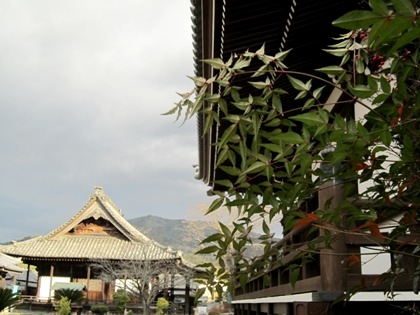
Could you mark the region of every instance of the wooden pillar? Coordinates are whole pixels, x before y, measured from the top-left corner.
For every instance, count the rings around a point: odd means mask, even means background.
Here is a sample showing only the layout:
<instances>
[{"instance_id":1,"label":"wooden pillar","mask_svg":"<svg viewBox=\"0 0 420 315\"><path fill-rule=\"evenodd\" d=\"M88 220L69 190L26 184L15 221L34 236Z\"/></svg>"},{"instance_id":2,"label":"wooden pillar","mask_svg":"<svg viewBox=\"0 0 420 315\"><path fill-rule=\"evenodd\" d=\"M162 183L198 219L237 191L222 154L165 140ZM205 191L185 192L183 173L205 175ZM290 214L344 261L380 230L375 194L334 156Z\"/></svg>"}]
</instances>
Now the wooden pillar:
<instances>
[{"instance_id":1,"label":"wooden pillar","mask_svg":"<svg viewBox=\"0 0 420 315\"><path fill-rule=\"evenodd\" d=\"M27 271L25 283L25 294L28 295L29 293L29 280L30 266L32 265L28 264L27 267Z\"/></svg>"},{"instance_id":2,"label":"wooden pillar","mask_svg":"<svg viewBox=\"0 0 420 315\"><path fill-rule=\"evenodd\" d=\"M54 265L50 265L50 274L49 289L48 298L48 302L51 302L51 290L52 284L54 273Z\"/></svg>"},{"instance_id":3,"label":"wooden pillar","mask_svg":"<svg viewBox=\"0 0 420 315\"><path fill-rule=\"evenodd\" d=\"M86 288L86 301L87 305L89 301L89 289L90 283L91 271L91 267L89 264L87 267L87 271Z\"/></svg>"},{"instance_id":4,"label":"wooden pillar","mask_svg":"<svg viewBox=\"0 0 420 315\"><path fill-rule=\"evenodd\" d=\"M1 287L4 288L5 288L6 272L1 272Z\"/></svg>"},{"instance_id":5,"label":"wooden pillar","mask_svg":"<svg viewBox=\"0 0 420 315\"><path fill-rule=\"evenodd\" d=\"M184 314L190 315L191 306L190 305L190 280L187 276L185 279L186 284L185 287L185 294L184 298L185 302L184 309Z\"/></svg>"},{"instance_id":6,"label":"wooden pillar","mask_svg":"<svg viewBox=\"0 0 420 315\"><path fill-rule=\"evenodd\" d=\"M167 301L168 299L168 292L169 284L168 286L169 279L168 281L169 270L167 267L165 270L164 268L164 272L163 289L162 287L163 292L163 296ZM159 281L156 282L159 283Z\"/></svg>"},{"instance_id":7,"label":"wooden pillar","mask_svg":"<svg viewBox=\"0 0 420 315\"><path fill-rule=\"evenodd\" d=\"M73 282L74 278L73 269L73 264L70 264L70 282Z\"/></svg>"},{"instance_id":8,"label":"wooden pillar","mask_svg":"<svg viewBox=\"0 0 420 315\"><path fill-rule=\"evenodd\" d=\"M342 254L347 252L343 233L337 233L331 231L330 234L333 239L330 249L322 249L320 252L320 261L321 287L319 291L328 292L342 292L345 288L346 273L344 264L341 263L345 257ZM324 209L324 211L330 211L336 209L343 198L343 185L341 181L336 179L334 175L340 166L332 166L330 163L331 157L335 149L335 146L328 146L319 153L324 160L320 166L326 177L326 181L320 186L318 194L318 203L319 209ZM321 229L320 232L320 236L325 235L325 230ZM343 212L340 219L345 220L345 216Z\"/></svg>"},{"instance_id":9,"label":"wooden pillar","mask_svg":"<svg viewBox=\"0 0 420 315\"><path fill-rule=\"evenodd\" d=\"M331 245L332 245L332 249L325 249L321 250L320 260L321 282L321 291L330 292L339 292L345 289L345 267L342 262L346 258L342 254L347 252L343 234L331 233L331 237L335 238ZM342 184L332 181L322 186L319 193L319 208L325 208L328 202L330 203L329 208L332 209L336 207L343 198ZM320 235L324 234L322 229Z\"/></svg>"},{"instance_id":10,"label":"wooden pillar","mask_svg":"<svg viewBox=\"0 0 420 315\"><path fill-rule=\"evenodd\" d=\"M170 274L171 279L170 296L170 301L174 302L175 286L175 276L176 274L174 270L172 270Z\"/></svg>"}]
</instances>

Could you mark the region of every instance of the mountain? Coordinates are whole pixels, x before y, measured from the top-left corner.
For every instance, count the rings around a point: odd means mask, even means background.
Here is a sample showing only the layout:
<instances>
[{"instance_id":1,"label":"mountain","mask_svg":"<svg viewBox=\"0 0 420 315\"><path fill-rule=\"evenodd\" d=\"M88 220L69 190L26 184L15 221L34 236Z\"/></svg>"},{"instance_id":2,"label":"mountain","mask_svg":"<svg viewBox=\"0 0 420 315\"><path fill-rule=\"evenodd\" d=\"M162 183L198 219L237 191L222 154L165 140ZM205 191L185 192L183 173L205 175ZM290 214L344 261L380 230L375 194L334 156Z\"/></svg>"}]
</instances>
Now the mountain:
<instances>
[{"instance_id":1,"label":"mountain","mask_svg":"<svg viewBox=\"0 0 420 315\"><path fill-rule=\"evenodd\" d=\"M212 227L213 223L206 221L197 221L173 219L167 219L155 216L149 215L127 220L141 232L151 239L165 246L169 246L174 250L179 250L183 252L183 256L190 262L194 264L199 264L204 262L207 260L205 256L194 256L194 253L198 250L200 241L205 237L214 233L218 230Z\"/></svg>"},{"instance_id":2,"label":"mountain","mask_svg":"<svg viewBox=\"0 0 420 315\"><path fill-rule=\"evenodd\" d=\"M190 220L181 220L167 219L155 216L149 215L127 220L141 232L151 239L165 246L169 246L174 250L181 250L183 254L190 262L197 263L204 262L205 258L201 255L197 256L192 255L198 250L200 241L206 237L217 232L216 227L217 223L209 221L204 221L198 220L194 221ZM261 254L263 250L262 245L257 245L255 242L252 248L248 248L248 254L252 256L256 256ZM259 235L253 232L250 237L255 240L257 239Z\"/></svg>"}]
</instances>

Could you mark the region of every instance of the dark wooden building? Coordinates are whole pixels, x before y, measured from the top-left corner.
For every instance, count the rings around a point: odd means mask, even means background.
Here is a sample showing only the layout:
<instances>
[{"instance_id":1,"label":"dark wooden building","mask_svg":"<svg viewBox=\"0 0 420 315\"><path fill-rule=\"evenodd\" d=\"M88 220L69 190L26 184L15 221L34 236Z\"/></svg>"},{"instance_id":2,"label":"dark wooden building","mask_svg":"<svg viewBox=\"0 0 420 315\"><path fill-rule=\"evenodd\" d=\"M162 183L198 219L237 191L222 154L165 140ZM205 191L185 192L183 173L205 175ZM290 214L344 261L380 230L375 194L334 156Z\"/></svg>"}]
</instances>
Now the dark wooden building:
<instances>
[{"instance_id":1,"label":"dark wooden building","mask_svg":"<svg viewBox=\"0 0 420 315\"><path fill-rule=\"evenodd\" d=\"M315 69L337 63L335 57L322 51L332 43L332 38L340 35L340 30L332 26L331 22L349 11L361 8L367 4L363 1L345 0L333 1L289 0L283 1L263 0L259 1L227 0L223 1L211 0L192 0L193 38L196 76L210 78L214 75L212 68L200 60L218 58L227 61L232 54L248 51L255 52L264 44L266 54L274 56L277 52L292 49L286 60L287 66L295 71L310 73ZM353 314L374 306L379 313L388 314L390 310L383 292L384 287L373 284L380 273L391 264L392 257L388 256L377 265L377 269L365 274L361 263L347 269L341 256L329 254L328 250L322 251L313 262L303 265L296 286L291 286L288 264L294 261L298 251L305 248L305 227L287 235L277 244L279 252L286 248L281 262L267 272L272 282L268 285L262 276L253 279L246 284L245 289L238 288L233 298L233 305L236 315L327 314L328 306L340 295L363 282L368 290L353 297L346 309L336 314ZM210 190L225 190L216 182L228 176L221 169L215 166L219 153L217 143L223 133L223 117L219 117L221 125L214 123L210 128L210 132L204 134L205 119L202 112L198 114L199 164L196 177L210 186ZM339 238L334 250L346 253L359 253L368 247L385 245L383 240L373 237L369 239L348 235ZM343 198L340 185L327 185L312 200L311 211L322 208L327 200L331 198L333 204ZM395 283L395 289L400 291L395 300L415 301L419 298L412 293L412 284L408 281ZM333 105L343 96L341 92L332 88L328 92L329 111L339 110ZM284 112L290 110L296 103L286 97L282 103ZM351 117L357 116L359 108L351 105L346 109ZM369 206L360 201L357 206L364 207Z\"/></svg>"}]
</instances>

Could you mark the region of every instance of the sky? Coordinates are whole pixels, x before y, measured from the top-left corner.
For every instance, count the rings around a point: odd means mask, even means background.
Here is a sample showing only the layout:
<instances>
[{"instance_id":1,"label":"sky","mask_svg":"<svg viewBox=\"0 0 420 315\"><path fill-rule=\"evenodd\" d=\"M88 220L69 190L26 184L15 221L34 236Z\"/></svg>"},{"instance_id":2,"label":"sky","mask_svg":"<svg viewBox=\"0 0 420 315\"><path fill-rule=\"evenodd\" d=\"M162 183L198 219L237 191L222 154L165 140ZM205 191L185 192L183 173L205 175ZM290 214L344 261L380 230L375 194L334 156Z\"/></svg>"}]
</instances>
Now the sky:
<instances>
[{"instance_id":1,"label":"sky","mask_svg":"<svg viewBox=\"0 0 420 315\"><path fill-rule=\"evenodd\" d=\"M148 215L154 215L171 219L187 219L197 206L211 203L205 184L195 179L193 165L198 163L198 142L194 118L183 126L171 116L162 116L178 99L176 92L187 92L193 87L192 81L186 77L193 75L191 16L190 0L0 0L0 243L25 237L47 234L68 220L85 206L95 186L101 186L127 219Z\"/></svg>"}]
</instances>

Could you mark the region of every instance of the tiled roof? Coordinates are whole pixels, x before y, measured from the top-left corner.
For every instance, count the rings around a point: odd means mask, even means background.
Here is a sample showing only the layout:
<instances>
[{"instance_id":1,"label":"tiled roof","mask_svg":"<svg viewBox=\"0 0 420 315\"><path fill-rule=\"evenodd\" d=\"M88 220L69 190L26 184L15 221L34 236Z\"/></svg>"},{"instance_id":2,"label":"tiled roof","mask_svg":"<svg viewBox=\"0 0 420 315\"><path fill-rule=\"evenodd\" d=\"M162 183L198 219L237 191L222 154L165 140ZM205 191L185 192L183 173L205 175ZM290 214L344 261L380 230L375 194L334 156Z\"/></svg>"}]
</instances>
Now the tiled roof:
<instances>
[{"instance_id":1,"label":"tiled roof","mask_svg":"<svg viewBox=\"0 0 420 315\"><path fill-rule=\"evenodd\" d=\"M17 265L23 262L21 260L14 257L11 257L2 253L0 253L0 272L8 272L21 273L24 269Z\"/></svg>"},{"instance_id":2,"label":"tiled roof","mask_svg":"<svg viewBox=\"0 0 420 315\"><path fill-rule=\"evenodd\" d=\"M100 187L96 187L85 207L67 222L47 235L16 243L10 245L0 246L0 252L10 255L20 257L25 261L48 260L76 260L91 261L103 259L126 260L156 260L181 259L181 252L174 251L149 239L130 224L123 216L117 207ZM100 220L107 223L107 227L112 227L112 233L107 234L105 229L99 233L78 234L73 231L81 223L87 220Z\"/></svg>"},{"instance_id":3,"label":"tiled roof","mask_svg":"<svg viewBox=\"0 0 420 315\"><path fill-rule=\"evenodd\" d=\"M48 237L39 237L10 245L0 247L1 251L7 254L15 256L20 256L25 260L29 259L33 260L53 259L86 260L111 259L120 260L154 260L175 259L180 258L179 253L166 248L154 242L142 243L105 236L83 236L85 235L69 236L65 235L54 239L48 239Z\"/></svg>"}]
</instances>

